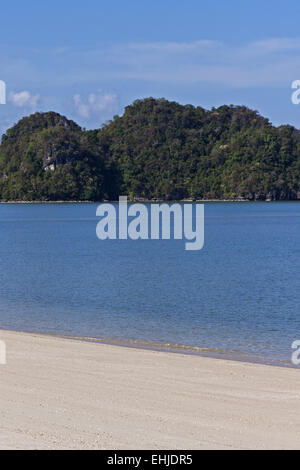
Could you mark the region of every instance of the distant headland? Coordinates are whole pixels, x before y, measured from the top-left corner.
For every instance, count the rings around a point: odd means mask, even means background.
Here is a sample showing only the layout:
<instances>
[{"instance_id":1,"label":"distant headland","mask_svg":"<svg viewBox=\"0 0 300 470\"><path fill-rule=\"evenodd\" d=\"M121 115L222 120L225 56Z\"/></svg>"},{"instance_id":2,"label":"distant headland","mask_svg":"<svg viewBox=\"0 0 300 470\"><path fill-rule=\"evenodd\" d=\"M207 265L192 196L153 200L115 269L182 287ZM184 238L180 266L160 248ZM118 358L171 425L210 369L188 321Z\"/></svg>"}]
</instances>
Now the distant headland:
<instances>
[{"instance_id":1,"label":"distant headland","mask_svg":"<svg viewBox=\"0 0 300 470\"><path fill-rule=\"evenodd\" d=\"M31 201L88 201L117 200L120 194L127 194L130 200L231 200L235 201L280 200L300 200L300 131L289 125L275 127L265 118L244 106L226 105L208 110L190 105L182 105L162 99L147 98L143 100L138 100L126 108L124 113L96 130L84 130L73 121L54 112L36 113L22 119L2 136L0 148L0 200L24 202Z\"/></svg>"}]
</instances>

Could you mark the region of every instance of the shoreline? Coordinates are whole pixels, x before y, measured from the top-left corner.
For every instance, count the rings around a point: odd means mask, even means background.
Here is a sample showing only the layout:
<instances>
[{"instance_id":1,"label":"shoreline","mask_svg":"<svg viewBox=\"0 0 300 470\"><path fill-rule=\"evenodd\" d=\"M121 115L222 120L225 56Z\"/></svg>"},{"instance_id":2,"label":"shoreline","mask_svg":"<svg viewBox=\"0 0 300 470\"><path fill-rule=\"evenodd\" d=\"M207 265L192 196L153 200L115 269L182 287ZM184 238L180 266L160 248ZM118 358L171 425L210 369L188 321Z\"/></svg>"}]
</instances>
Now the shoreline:
<instances>
[{"instance_id":1,"label":"shoreline","mask_svg":"<svg viewBox=\"0 0 300 470\"><path fill-rule=\"evenodd\" d=\"M1 390L0 399L0 449L97 449L101 450L134 449L293 449L299 448L300 434L297 402L300 398L300 373L293 369L190 355L116 346L47 335L0 330L0 339L6 343L7 365L0 365Z\"/></svg>"},{"instance_id":2,"label":"shoreline","mask_svg":"<svg viewBox=\"0 0 300 470\"><path fill-rule=\"evenodd\" d=\"M181 354L221 360L225 360L255 364L265 365L273 367L277 367L299 369L299 366L292 364L290 360L280 359L253 355L243 351L218 348L212 348L182 344L164 343L155 341L139 340L115 338L101 338L59 333L55 333L27 330L13 330L0 327L0 337L2 332L20 333L27 335L34 335L46 337L57 338L82 342L116 346L116 347L163 352L161 353Z\"/></svg>"},{"instance_id":3,"label":"shoreline","mask_svg":"<svg viewBox=\"0 0 300 470\"><path fill-rule=\"evenodd\" d=\"M277 203L300 202L300 199L271 200L267 199L263 200L239 199L184 199L178 200L156 199L151 199L136 198L132 199L128 199L128 203L132 204L135 203L198 203L267 203ZM0 205L11 204L23 204L27 205L42 204L93 204L114 203L118 204L120 202L117 200L105 200L101 201L79 200L59 200L55 201L37 200L28 201L16 200L10 200L6 201L0 200Z\"/></svg>"}]
</instances>

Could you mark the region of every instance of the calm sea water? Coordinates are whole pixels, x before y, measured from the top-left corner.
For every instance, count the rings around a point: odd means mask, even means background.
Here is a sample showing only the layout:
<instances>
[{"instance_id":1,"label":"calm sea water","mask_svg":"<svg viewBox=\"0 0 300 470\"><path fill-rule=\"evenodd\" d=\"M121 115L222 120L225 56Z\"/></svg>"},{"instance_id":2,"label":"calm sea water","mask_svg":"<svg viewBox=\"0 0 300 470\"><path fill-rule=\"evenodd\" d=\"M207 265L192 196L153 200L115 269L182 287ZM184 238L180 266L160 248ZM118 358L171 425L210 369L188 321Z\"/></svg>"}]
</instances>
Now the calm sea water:
<instances>
[{"instance_id":1,"label":"calm sea water","mask_svg":"<svg viewBox=\"0 0 300 470\"><path fill-rule=\"evenodd\" d=\"M99 241L96 237L96 204L76 204L0 205L0 327L9 329L86 336L107 339L123 339L187 345L238 351L265 358L290 359L292 341L300 338L300 203L205 203L205 248L198 252L184 251L184 241L133 241L115 240Z\"/></svg>"}]
</instances>

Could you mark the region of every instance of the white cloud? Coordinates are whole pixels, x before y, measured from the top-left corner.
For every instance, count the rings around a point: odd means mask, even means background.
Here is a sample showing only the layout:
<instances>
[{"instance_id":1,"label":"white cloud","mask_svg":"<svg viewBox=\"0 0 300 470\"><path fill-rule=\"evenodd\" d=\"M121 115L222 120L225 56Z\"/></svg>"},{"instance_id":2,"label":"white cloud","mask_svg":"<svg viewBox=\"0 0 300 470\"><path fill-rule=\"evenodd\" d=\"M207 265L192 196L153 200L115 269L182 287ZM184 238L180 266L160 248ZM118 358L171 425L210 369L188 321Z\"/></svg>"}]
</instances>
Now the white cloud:
<instances>
[{"instance_id":1,"label":"white cloud","mask_svg":"<svg viewBox=\"0 0 300 470\"><path fill-rule=\"evenodd\" d=\"M75 94L73 98L74 104L77 111L79 115L83 118L87 120L99 116L110 116L114 113L118 111L119 108L117 95L113 93L103 93L102 90L99 90L95 93L89 93L87 100L85 102L80 94Z\"/></svg>"},{"instance_id":2,"label":"white cloud","mask_svg":"<svg viewBox=\"0 0 300 470\"><path fill-rule=\"evenodd\" d=\"M73 97L72 110L85 121L102 121L121 111L116 94L99 91L88 94L78 93L78 85L83 90L97 90L97 82L100 76L102 86L112 88L139 96L146 96L161 90L163 95L168 95L168 87L172 88L172 96L176 95L176 86L180 95L191 86L202 90L214 87L219 90L256 88L284 87L288 90L292 81L300 78L300 37L269 37L250 42L223 42L210 40L186 41L135 42L107 45L94 49L85 49L67 48L31 50L27 49L7 50L0 45L0 61L5 71L5 79L8 86L21 90L40 89L43 96L42 104L48 108L63 109L70 104L70 96ZM27 108L34 108L39 104L40 96L26 91L10 93L8 97L9 103L21 110Z\"/></svg>"},{"instance_id":3,"label":"white cloud","mask_svg":"<svg viewBox=\"0 0 300 470\"><path fill-rule=\"evenodd\" d=\"M270 38L265 40L250 43L250 47L256 48L262 50L266 53L273 52L281 52L294 51L300 51L300 38Z\"/></svg>"},{"instance_id":4,"label":"white cloud","mask_svg":"<svg viewBox=\"0 0 300 470\"><path fill-rule=\"evenodd\" d=\"M80 74L86 79L91 78L95 71L100 69L104 80L136 80L157 83L178 85L201 84L217 84L228 87L236 88L271 86L289 86L292 79L299 77L300 63L300 38L268 38L263 40L241 44L236 44L207 40L188 42L169 42L135 43L122 44L96 50L87 51L84 55L84 64L93 64L92 68L85 66L85 74Z\"/></svg>"},{"instance_id":5,"label":"white cloud","mask_svg":"<svg viewBox=\"0 0 300 470\"><path fill-rule=\"evenodd\" d=\"M200 41L186 42L159 42L137 43L131 43L120 47L124 50L134 50L143 52L154 51L164 51L172 53L184 52L191 51L209 49L218 47L222 47L222 43L218 41L208 40L198 40ZM116 50L118 50L120 46L116 46Z\"/></svg>"},{"instance_id":6,"label":"white cloud","mask_svg":"<svg viewBox=\"0 0 300 470\"><path fill-rule=\"evenodd\" d=\"M40 99L40 95L39 94L33 95L28 91L22 91L17 93L11 92L10 92L8 97L8 101L12 103L13 106L19 107L23 107L36 108L37 105Z\"/></svg>"}]
</instances>

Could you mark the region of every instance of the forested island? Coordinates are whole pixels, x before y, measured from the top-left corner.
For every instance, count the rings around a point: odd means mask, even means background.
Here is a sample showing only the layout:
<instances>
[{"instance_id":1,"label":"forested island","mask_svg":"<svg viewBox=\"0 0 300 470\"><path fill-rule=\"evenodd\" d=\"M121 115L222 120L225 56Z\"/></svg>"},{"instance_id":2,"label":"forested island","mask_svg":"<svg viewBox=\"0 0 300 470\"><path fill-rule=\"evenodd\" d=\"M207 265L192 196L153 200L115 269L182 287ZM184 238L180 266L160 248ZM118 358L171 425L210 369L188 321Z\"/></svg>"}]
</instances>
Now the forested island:
<instances>
[{"instance_id":1,"label":"forested island","mask_svg":"<svg viewBox=\"0 0 300 470\"><path fill-rule=\"evenodd\" d=\"M85 130L72 121L54 112L36 113L22 119L2 136L0 148L0 200L40 201L77 200L86 201L116 200L122 193L133 199L180 200L184 199L289 200L300 199L300 131L290 125L274 126L265 118L244 106L223 106L209 110L189 105L182 105L162 99L147 98L143 100L138 100L126 108L122 117L117 116L97 130Z\"/></svg>"}]
</instances>

